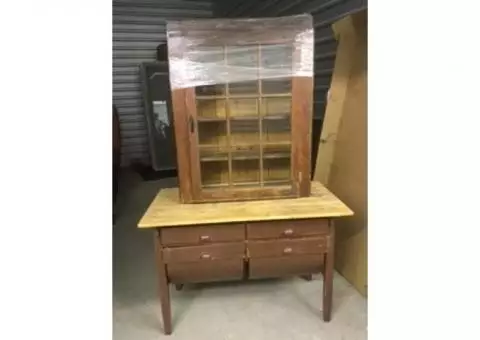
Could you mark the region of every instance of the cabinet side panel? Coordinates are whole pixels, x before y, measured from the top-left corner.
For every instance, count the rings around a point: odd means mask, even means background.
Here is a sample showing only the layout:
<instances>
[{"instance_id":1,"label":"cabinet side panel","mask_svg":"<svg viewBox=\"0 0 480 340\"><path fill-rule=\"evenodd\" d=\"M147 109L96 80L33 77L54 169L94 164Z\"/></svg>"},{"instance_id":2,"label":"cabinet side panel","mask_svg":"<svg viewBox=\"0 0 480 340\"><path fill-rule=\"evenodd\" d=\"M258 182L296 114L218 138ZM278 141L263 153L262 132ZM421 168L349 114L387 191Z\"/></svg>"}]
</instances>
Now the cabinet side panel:
<instances>
[{"instance_id":1,"label":"cabinet side panel","mask_svg":"<svg viewBox=\"0 0 480 340\"><path fill-rule=\"evenodd\" d=\"M197 200L201 198L201 179L199 157L197 111L197 107L195 91L195 87L185 88L185 99L186 111L185 113L187 121L187 134L189 139L188 143L189 147L189 153L188 153L190 164L191 192L194 199Z\"/></svg>"},{"instance_id":2,"label":"cabinet side panel","mask_svg":"<svg viewBox=\"0 0 480 340\"><path fill-rule=\"evenodd\" d=\"M172 90L172 101L175 136L177 160L177 168L180 193L181 202L187 203L193 201L190 160L190 145L188 125L188 116L185 103L185 90L183 89Z\"/></svg>"},{"instance_id":3,"label":"cabinet side panel","mask_svg":"<svg viewBox=\"0 0 480 340\"><path fill-rule=\"evenodd\" d=\"M293 77L292 82L292 166L294 182L298 184L298 196L305 197L310 195L311 165L311 138L312 116L313 82L313 78L309 77Z\"/></svg>"}]
</instances>

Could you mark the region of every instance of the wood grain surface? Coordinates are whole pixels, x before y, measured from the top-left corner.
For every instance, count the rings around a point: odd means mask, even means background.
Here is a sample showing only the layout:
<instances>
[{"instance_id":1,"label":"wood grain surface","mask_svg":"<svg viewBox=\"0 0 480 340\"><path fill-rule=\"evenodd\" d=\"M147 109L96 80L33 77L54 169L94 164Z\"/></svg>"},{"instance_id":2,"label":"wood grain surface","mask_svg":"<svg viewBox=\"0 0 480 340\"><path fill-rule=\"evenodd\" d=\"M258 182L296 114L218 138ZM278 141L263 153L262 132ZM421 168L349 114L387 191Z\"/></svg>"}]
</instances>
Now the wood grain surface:
<instances>
[{"instance_id":1,"label":"wood grain surface","mask_svg":"<svg viewBox=\"0 0 480 340\"><path fill-rule=\"evenodd\" d=\"M310 218L321 218L349 216L353 215L353 211L321 184L313 181L311 197L302 198L236 202L213 203L193 204L183 204L179 202L178 188L170 188L161 190L157 195L138 224L138 228L158 228L176 226L188 226L202 224L217 224L233 222L284 220Z\"/></svg>"}]
</instances>

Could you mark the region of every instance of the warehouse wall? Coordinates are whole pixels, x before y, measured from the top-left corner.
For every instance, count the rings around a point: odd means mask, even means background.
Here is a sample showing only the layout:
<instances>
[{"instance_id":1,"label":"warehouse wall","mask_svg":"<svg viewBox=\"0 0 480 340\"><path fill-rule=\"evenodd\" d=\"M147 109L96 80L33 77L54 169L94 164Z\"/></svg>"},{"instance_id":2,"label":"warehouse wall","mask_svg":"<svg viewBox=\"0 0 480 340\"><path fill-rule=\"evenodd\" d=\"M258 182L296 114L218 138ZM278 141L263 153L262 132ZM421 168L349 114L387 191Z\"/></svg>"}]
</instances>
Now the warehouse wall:
<instances>
[{"instance_id":1,"label":"warehouse wall","mask_svg":"<svg viewBox=\"0 0 480 340\"><path fill-rule=\"evenodd\" d=\"M251 0L215 0L213 9L215 17L271 17L309 13L314 17L315 37L315 76L313 141L312 146L313 152L312 159L316 159L323 117L325 112L327 94L331 80L335 59L337 44L331 26L334 22L347 15L367 7L367 0L267 0L263 1Z\"/></svg>"},{"instance_id":2,"label":"warehouse wall","mask_svg":"<svg viewBox=\"0 0 480 340\"><path fill-rule=\"evenodd\" d=\"M143 107L143 103L140 82L140 70L139 65L143 62L154 61L156 57L156 47L161 43L166 41L165 28L166 19L193 18L200 18L211 17L213 13L212 3L207 1L160 0L113 0L113 102L118 108L122 141L122 166L139 161L146 164L150 164L147 127Z\"/></svg>"}]
</instances>

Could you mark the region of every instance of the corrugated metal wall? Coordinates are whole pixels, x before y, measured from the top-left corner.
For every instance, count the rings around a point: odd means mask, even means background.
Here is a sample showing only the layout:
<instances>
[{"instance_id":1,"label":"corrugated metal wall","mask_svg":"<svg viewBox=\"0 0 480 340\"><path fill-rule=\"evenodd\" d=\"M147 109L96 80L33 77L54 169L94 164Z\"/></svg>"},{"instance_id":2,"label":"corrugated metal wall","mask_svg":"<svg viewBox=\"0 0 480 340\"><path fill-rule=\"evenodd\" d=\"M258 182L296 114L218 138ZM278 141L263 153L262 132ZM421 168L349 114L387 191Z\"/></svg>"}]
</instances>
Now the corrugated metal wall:
<instances>
[{"instance_id":1,"label":"corrugated metal wall","mask_svg":"<svg viewBox=\"0 0 480 340\"><path fill-rule=\"evenodd\" d=\"M113 0L113 103L118 107L122 139L122 165L124 166L138 160L146 164L150 164L147 127L143 107L140 79L140 63L148 61L154 61L156 57L156 46L166 41L165 26L166 19L190 18L198 18L211 17L213 13L211 1L154 0Z\"/></svg>"},{"instance_id":2,"label":"corrugated metal wall","mask_svg":"<svg viewBox=\"0 0 480 340\"><path fill-rule=\"evenodd\" d=\"M334 64L337 44L331 28L332 23L349 14L367 7L367 0L268 0L264 1L252 0L215 0L214 5L214 16L219 17L271 17L310 13L314 17L315 37L315 82L314 104L313 145L313 159L316 159L319 139L326 103L326 98L331 80ZM311 165L316 165L314 160Z\"/></svg>"}]
</instances>

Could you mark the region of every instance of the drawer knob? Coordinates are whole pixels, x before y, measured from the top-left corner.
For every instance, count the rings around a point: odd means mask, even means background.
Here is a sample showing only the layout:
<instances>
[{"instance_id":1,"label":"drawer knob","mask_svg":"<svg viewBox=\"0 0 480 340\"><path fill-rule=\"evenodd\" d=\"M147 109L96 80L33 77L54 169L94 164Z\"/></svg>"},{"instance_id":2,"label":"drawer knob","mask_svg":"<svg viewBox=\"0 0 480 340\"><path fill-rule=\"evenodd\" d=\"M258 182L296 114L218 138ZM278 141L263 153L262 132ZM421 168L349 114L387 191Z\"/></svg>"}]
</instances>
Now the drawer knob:
<instances>
[{"instance_id":1,"label":"drawer knob","mask_svg":"<svg viewBox=\"0 0 480 340\"><path fill-rule=\"evenodd\" d=\"M289 254L293 252L291 251L293 251L291 247L287 247L285 249L284 247L283 253L285 254Z\"/></svg>"},{"instance_id":2,"label":"drawer knob","mask_svg":"<svg viewBox=\"0 0 480 340\"><path fill-rule=\"evenodd\" d=\"M200 255L201 259L210 259L211 257L211 255L207 253L204 253Z\"/></svg>"},{"instance_id":3,"label":"drawer knob","mask_svg":"<svg viewBox=\"0 0 480 340\"><path fill-rule=\"evenodd\" d=\"M293 235L293 230L291 229L287 229L285 230L284 231L284 235L289 236Z\"/></svg>"},{"instance_id":4,"label":"drawer knob","mask_svg":"<svg viewBox=\"0 0 480 340\"><path fill-rule=\"evenodd\" d=\"M210 240L210 236L208 235L201 235L200 238L201 241L208 241Z\"/></svg>"}]
</instances>

